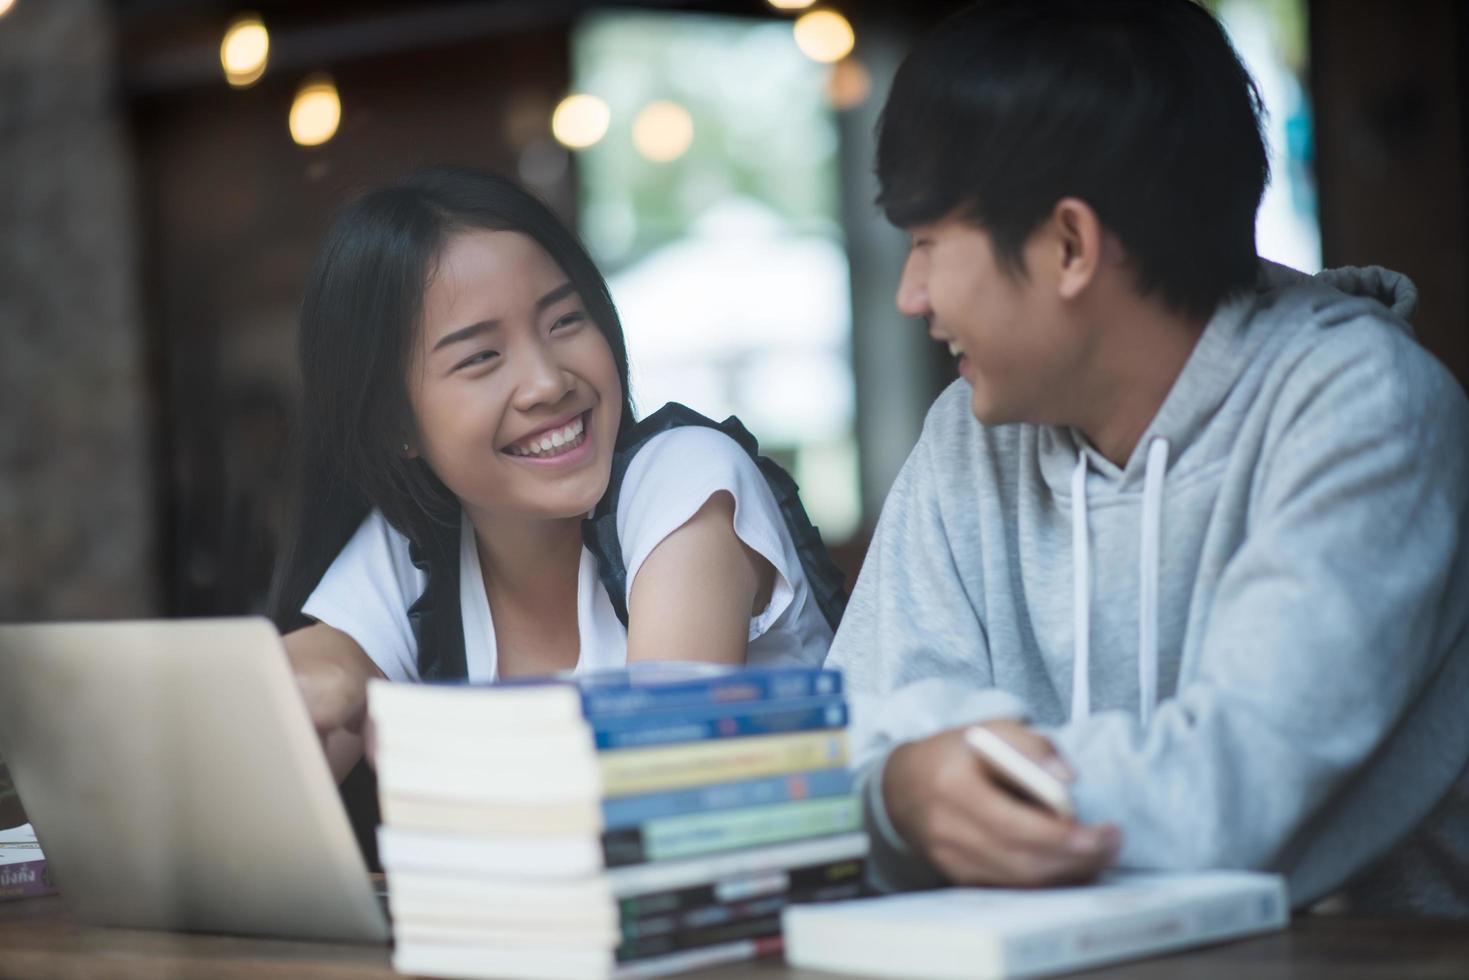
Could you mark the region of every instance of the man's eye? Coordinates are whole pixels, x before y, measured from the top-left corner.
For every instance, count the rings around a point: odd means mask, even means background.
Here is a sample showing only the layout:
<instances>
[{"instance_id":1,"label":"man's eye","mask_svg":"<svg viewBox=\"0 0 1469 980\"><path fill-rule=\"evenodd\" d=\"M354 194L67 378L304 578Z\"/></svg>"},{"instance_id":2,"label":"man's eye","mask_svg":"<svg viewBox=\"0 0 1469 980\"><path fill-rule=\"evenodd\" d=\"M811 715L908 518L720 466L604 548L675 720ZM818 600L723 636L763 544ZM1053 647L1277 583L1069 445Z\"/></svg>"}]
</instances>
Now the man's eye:
<instances>
[{"instance_id":1,"label":"man's eye","mask_svg":"<svg viewBox=\"0 0 1469 980\"><path fill-rule=\"evenodd\" d=\"M481 365L499 357L499 352L492 350L483 350L467 358L456 365L455 370Z\"/></svg>"},{"instance_id":2,"label":"man's eye","mask_svg":"<svg viewBox=\"0 0 1469 980\"><path fill-rule=\"evenodd\" d=\"M585 313L579 312L570 313L558 318L552 326L552 330L578 324L584 322L586 318Z\"/></svg>"}]
</instances>

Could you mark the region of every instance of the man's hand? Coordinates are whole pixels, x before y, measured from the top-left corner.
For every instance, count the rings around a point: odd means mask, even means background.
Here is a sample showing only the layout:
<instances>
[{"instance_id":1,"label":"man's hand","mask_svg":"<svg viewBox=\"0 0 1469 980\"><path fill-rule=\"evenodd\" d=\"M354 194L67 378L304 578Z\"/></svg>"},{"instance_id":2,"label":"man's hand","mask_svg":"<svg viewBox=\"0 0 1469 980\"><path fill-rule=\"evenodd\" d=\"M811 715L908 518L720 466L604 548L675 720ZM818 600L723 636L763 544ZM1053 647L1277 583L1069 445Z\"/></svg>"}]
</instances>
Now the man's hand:
<instances>
[{"instance_id":1,"label":"man's hand","mask_svg":"<svg viewBox=\"0 0 1469 980\"><path fill-rule=\"evenodd\" d=\"M1114 861L1122 843L1119 829L1112 825L1082 826L1016 797L966 744L960 727L894 749L883 772L883 800L896 831L943 873L957 884L1003 886L1044 886L1090 880ZM1025 755L1055 773L1071 778L1049 741L1014 721L996 721L984 725Z\"/></svg>"}]
</instances>

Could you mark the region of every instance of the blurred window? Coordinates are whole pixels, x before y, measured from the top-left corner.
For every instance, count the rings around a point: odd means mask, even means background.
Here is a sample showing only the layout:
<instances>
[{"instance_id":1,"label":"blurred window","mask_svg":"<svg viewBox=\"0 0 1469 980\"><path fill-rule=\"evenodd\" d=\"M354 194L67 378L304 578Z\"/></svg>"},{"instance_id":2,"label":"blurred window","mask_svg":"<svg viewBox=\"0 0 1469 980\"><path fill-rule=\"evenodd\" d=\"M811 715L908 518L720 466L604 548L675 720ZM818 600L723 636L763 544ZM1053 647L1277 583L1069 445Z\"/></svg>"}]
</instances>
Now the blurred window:
<instances>
[{"instance_id":1,"label":"blurred window","mask_svg":"<svg viewBox=\"0 0 1469 980\"><path fill-rule=\"evenodd\" d=\"M1257 84L1268 115L1265 126L1272 175L1257 218L1257 249L1264 257L1313 274L1321 269L1321 243L1314 170L1313 123L1307 76L1309 60L1306 0L1208 0L1207 4L1219 18Z\"/></svg>"},{"instance_id":2,"label":"blurred window","mask_svg":"<svg viewBox=\"0 0 1469 980\"><path fill-rule=\"evenodd\" d=\"M611 119L602 139L578 153L579 225L588 246L607 277L627 336L635 403L642 415L675 400L717 419L736 413L759 439L763 450L791 467L813 520L833 542L849 537L860 519L850 342L851 322L849 267L840 223L836 123L827 100L830 67L808 60L795 45L790 22L675 13L611 12L587 17L573 36L573 89L605 100Z\"/></svg>"}]
</instances>

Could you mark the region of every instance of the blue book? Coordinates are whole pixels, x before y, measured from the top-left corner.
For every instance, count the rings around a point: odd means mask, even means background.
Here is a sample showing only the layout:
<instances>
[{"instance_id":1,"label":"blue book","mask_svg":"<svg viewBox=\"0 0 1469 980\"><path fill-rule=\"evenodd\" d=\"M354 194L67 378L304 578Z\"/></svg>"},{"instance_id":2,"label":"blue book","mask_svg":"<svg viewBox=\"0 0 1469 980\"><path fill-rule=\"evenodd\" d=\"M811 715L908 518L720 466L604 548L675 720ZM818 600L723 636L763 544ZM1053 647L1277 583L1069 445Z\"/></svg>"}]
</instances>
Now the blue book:
<instances>
[{"instance_id":1,"label":"blue book","mask_svg":"<svg viewBox=\"0 0 1469 980\"><path fill-rule=\"evenodd\" d=\"M838 694L841 690L841 675L838 671L815 668L709 668L713 665L650 664L633 666L626 670L593 673L576 678L582 693L584 714L591 721L602 715L619 715L691 706L769 700L784 700Z\"/></svg>"},{"instance_id":2,"label":"blue book","mask_svg":"<svg viewBox=\"0 0 1469 980\"><path fill-rule=\"evenodd\" d=\"M835 695L843 691L840 671L806 667L740 668L692 662L648 662L632 664L625 668L578 675L564 674L547 678L520 678L484 684L467 684L461 681L439 682L414 687L470 687L481 691L510 695L571 690L580 694L581 714L593 721L600 717L688 707L743 702L798 699Z\"/></svg>"},{"instance_id":3,"label":"blue book","mask_svg":"<svg viewBox=\"0 0 1469 980\"><path fill-rule=\"evenodd\" d=\"M627 714L603 715L591 719L597 749L628 748L725 738L844 727L847 722L847 708L840 694L821 697L767 701L737 701Z\"/></svg>"},{"instance_id":4,"label":"blue book","mask_svg":"<svg viewBox=\"0 0 1469 980\"><path fill-rule=\"evenodd\" d=\"M852 775L844 768L834 768L727 783L706 785L603 800L602 806L605 828L609 830L639 826L653 819L717 810L736 809L806 799L840 796L853 792Z\"/></svg>"}]
</instances>

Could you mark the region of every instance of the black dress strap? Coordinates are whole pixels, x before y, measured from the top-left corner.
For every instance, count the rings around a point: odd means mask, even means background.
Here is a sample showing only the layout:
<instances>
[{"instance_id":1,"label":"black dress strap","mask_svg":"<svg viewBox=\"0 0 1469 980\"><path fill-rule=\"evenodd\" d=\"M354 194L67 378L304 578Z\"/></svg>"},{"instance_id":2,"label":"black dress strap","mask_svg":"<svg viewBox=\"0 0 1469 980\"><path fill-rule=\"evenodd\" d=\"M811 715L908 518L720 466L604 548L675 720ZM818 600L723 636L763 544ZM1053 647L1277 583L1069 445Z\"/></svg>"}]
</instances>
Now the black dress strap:
<instances>
[{"instance_id":1,"label":"black dress strap","mask_svg":"<svg viewBox=\"0 0 1469 980\"><path fill-rule=\"evenodd\" d=\"M457 521L433 524L433 533L421 548L418 543L410 543L409 555L411 563L426 574L425 590L409 608L407 614L416 643L419 674L422 680L460 680L468 678L460 596L460 557L459 559L462 513Z\"/></svg>"},{"instance_id":2,"label":"black dress strap","mask_svg":"<svg viewBox=\"0 0 1469 980\"><path fill-rule=\"evenodd\" d=\"M835 631L847 601L843 573L835 565L799 499L797 483L779 464L760 454L757 440L733 415L718 423L679 403L670 403L636 424L632 432L623 439L614 454L609 485L590 518L583 522L583 542L597 559L600 579L622 624L629 622L626 604L627 572L617 531L616 514L622 484L633 458L652 438L676 427L696 426L714 429L728 435L750 456L769 485L795 545L798 558L813 595L829 626Z\"/></svg>"}]
</instances>

